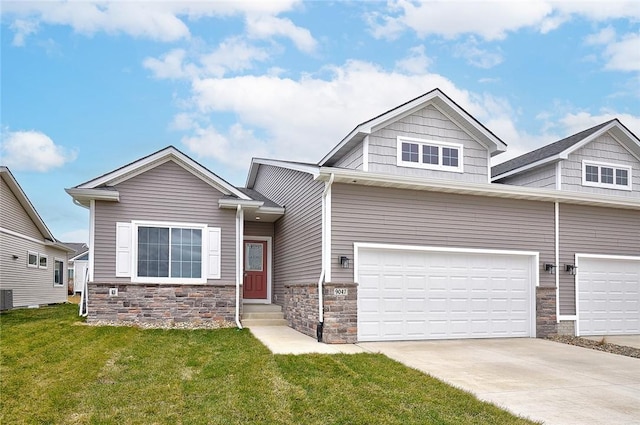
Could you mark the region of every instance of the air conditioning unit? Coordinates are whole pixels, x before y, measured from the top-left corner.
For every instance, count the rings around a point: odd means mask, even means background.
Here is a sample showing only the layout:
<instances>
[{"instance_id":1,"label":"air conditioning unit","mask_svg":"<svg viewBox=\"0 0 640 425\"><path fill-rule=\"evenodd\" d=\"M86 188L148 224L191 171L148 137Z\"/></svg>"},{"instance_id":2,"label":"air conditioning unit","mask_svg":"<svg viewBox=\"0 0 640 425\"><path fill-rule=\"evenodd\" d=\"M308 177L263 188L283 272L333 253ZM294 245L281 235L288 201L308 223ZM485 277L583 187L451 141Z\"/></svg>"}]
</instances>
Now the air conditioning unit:
<instances>
[{"instance_id":1,"label":"air conditioning unit","mask_svg":"<svg viewBox=\"0 0 640 425\"><path fill-rule=\"evenodd\" d=\"M0 291L0 311L9 310L13 308L13 290L4 289Z\"/></svg>"}]
</instances>

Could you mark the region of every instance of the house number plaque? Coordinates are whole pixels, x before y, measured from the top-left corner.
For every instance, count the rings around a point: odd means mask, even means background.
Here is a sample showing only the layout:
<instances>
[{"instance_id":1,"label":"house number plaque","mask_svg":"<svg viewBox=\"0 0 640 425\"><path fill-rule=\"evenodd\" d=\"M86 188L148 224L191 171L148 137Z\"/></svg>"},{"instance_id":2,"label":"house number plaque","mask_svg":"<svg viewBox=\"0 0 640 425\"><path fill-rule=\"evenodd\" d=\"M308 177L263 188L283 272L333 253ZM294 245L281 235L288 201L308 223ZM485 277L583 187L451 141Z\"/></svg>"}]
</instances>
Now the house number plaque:
<instances>
[{"instance_id":1,"label":"house number plaque","mask_svg":"<svg viewBox=\"0 0 640 425\"><path fill-rule=\"evenodd\" d=\"M348 288L334 288L333 294L335 295L333 296L343 296L348 295Z\"/></svg>"}]
</instances>

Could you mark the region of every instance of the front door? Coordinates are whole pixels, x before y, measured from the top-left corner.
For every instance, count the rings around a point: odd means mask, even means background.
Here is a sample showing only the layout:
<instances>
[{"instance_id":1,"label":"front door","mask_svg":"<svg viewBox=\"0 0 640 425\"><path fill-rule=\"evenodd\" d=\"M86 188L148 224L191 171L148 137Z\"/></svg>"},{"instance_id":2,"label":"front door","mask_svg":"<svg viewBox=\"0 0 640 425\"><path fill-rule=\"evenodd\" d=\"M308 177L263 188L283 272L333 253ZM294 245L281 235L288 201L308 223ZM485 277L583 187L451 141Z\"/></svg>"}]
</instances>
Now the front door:
<instances>
[{"instance_id":1,"label":"front door","mask_svg":"<svg viewBox=\"0 0 640 425\"><path fill-rule=\"evenodd\" d=\"M244 243L244 268L243 299L267 299L267 241L258 241L246 240Z\"/></svg>"}]
</instances>

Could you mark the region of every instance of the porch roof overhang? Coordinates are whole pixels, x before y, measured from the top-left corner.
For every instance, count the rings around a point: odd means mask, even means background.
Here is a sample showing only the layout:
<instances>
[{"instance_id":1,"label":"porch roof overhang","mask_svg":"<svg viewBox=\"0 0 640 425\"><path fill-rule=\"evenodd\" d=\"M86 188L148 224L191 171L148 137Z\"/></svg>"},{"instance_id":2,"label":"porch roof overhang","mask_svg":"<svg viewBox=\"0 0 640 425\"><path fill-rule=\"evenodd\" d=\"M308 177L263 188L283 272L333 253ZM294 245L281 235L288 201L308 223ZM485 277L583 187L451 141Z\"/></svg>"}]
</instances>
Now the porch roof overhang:
<instances>
[{"instance_id":1,"label":"porch roof overhang","mask_svg":"<svg viewBox=\"0 0 640 425\"><path fill-rule=\"evenodd\" d=\"M218 202L219 208L224 209L236 209L239 205L244 211L244 217L245 221L251 221L274 222L285 214L285 207L265 206L265 201L245 200L229 198L221 198Z\"/></svg>"},{"instance_id":2,"label":"porch roof overhang","mask_svg":"<svg viewBox=\"0 0 640 425\"><path fill-rule=\"evenodd\" d=\"M342 183L402 189L417 190L492 197L561 203L640 210L640 200L636 199L616 196L596 195L585 193L561 191L553 189L544 189L492 183L491 184L458 182L431 179L427 181L418 181L413 177L397 176L330 167L321 167L317 179L321 181L329 181L330 177L334 175L334 183Z\"/></svg>"}]
</instances>

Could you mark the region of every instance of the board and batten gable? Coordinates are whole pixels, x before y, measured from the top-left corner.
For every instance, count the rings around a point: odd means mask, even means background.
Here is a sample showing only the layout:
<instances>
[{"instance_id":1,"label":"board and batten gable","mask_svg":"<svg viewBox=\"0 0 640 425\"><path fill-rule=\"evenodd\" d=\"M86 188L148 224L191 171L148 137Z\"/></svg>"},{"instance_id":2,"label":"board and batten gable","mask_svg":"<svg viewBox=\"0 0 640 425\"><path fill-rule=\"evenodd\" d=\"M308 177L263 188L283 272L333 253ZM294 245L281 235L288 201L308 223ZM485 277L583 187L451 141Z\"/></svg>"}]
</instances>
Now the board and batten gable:
<instances>
[{"instance_id":1,"label":"board and batten gable","mask_svg":"<svg viewBox=\"0 0 640 425\"><path fill-rule=\"evenodd\" d=\"M427 106L407 116L401 118L374 132L369 136L368 147L368 171L375 173L382 173L415 177L483 183L488 183L488 166L489 156L487 148L475 140L467 133L432 105ZM402 136L416 139L457 144L463 146L463 172L443 171L398 166L398 136Z\"/></svg>"},{"instance_id":2,"label":"board and batten gable","mask_svg":"<svg viewBox=\"0 0 640 425\"><path fill-rule=\"evenodd\" d=\"M281 305L284 301L284 285L308 284L317 282L320 275L322 262L322 192L325 184L314 180L310 174L273 165L261 165L252 188L285 208L285 215L274 223L274 239L273 302Z\"/></svg>"},{"instance_id":3,"label":"board and batten gable","mask_svg":"<svg viewBox=\"0 0 640 425\"><path fill-rule=\"evenodd\" d=\"M578 205L560 204L559 211L559 226L560 266L567 264L575 264L575 254L589 254L635 256L640 256L640 211L623 209L608 208ZM559 301L560 315L575 315L575 276L561 271L559 275ZM580 274L579 266L576 273Z\"/></svg>"},{"instance_id":4,"label":"board and batten gable","mask_svg":"<svg viewBox=\"0 0 640 425\"><path fill-rule=\"evenodd\" d=\"M556 185L556 164L552 163L516 174L496 181L496 183L520 186L543 188L555 189Z\"/></svg>"},{"instance_id":5,"label":"board and batten gable","mask_svg":"<svg viewBox=\"0 0 640 425\"><path fill-rule=\"evenodd\" d=\"M605 133L591 142L577 150L569 155L568 159L562 162L562 190L583 192L596 194L621 196L638 198L640 195L640 160L634 156L618 142L607 133ZM583 161L589 161L626 166L631 168L632 185L632 191L624 190L585 186L583 184Z\"/></svg>"},{"instance_id":6,"label":"board and batten gable","mask_svg":"<svg viewBox=\"0 0 640 425\"><path fill-rule=\"evenodd\" d=\"M354 268L344 269L338 263L338 256L354 257L354 242L439 247L526 251L538 251L540 264L554 263L554 203L504 199L467 195L334 183L332 190L332 278L333 282L353 282ZM555 287L554 276L540 271L540 286Z\"/></svg>"},{"instance_id":7,"label":"board and batten gable","mask_svg":"<svg viewBox=\"0 0 640 425\"><path fill-rule=\"evenodd\" d=\"M13 290L13 307L20 307L44 304L61 303L67 301L67 252L45 243L45 238L3 178L0 178L0 228L8 230L0 233L0 289ZM47 256L47 268L28 267L28 252ZM54 285L55 260L63 261L62 285Z\"/></svg>"},{"instance_id":8,"label":"board and batten gable","mask_svg":"<svg viewBox=\"0 0 640 425\"><path fill-rule=\"evenodd\" d=\"M131 282L130 278L116 277L116 223L135 220L203 224L221 229L221 279L208 279L208 284L228 284L235 281L235 210L220 209L217 202L224 194L172 161L166 162L114 186L120 194L120 202L95 201L95 231L94 248L95 252L94 277L93 281L97 283L120 282Z\"/></svg>"}]
</instances>

